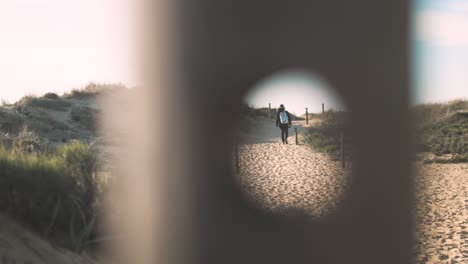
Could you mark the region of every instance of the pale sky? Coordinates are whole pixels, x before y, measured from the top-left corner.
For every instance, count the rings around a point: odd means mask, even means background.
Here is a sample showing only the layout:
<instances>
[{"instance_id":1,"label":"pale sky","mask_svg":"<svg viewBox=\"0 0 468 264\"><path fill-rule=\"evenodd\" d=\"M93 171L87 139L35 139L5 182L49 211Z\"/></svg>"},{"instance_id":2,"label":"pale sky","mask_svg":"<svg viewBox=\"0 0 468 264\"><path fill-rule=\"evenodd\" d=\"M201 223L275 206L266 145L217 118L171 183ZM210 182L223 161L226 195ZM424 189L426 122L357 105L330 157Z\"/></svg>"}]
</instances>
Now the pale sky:
<instances>
[{"instance_id":1,"label":"pale sky","mask_svg":"<svg viewBox=\"0 0 468 264\"><path fill-rule=\"evenodd\" d=\"M336 110L343 110L345 106L333 90L321 76L309 72L297 71L287 71L275 74L262 81L245 96L245 102L257 108L263 107L267 107L270 102L272 108L278 108L280 104L284 104L286 110L299 116L305 113L305 109L307 106L310 113L318 113L322 111L322 103L324 103L326 109L332 108Z\"/></svg>"},{"instance_id":2,"label":"pale sky","mask_svg":"<svg viewBox=\"0 0 468 264\"><path fill-rule=\"evenodd\" d=\"M458 98L463 98L468 99L468 0L417 0L414 2L413 41L413 85L414 103L429 102L435 102L446 101Z\"/></svg>"},{"instance_id":3,"label":"pale sky","mask_svg":"<svg viewBox=\"0 0 468 264\"><path fill-rule=\"evenodd\" d=\"M83 87L90 82L107 83L113 83L120 82L128 86L140 85L136 74L135 43L133 26L132 0L1 0L0 8L0 98L13 103L26 94L42 95L47 92L55 92L60 94L73 88Z\"/></svg>"},{"instance_id":4,"label":"pale sky","mask_svg":"<svg viewBox=\"0 0 468 264\"><path fill-rule=\"evenodd\" d=\"M134 18L135 1L129 0L1 0L0 6L0 98L13 102L28 94L40 95L49 92L55 92L60 94L73 88L83 87L90 82L107 83L119 82L129 86L141 85L137 70ZM413 102L435 102L468 97L468 0L415 0L413 8L412 49L413 73ZM304 91L304 79L300 85L276 81L286 86L302 86L291 89ZM308 94L292 100L290 105L299 105ZM327 101L325 94L319 95L320 101ZM309 108L314 109L317 102L312 102ZM317 84L311 85L311 90L318 88ZM333 105L333 99L329 98L329 105ZM318 90L309 92L317 95ZM273 99L263 99L274 103ZM276 89L281 92L285 89ZM274 98L279 95L270 95Z\"/></svg>"}]
</instances>

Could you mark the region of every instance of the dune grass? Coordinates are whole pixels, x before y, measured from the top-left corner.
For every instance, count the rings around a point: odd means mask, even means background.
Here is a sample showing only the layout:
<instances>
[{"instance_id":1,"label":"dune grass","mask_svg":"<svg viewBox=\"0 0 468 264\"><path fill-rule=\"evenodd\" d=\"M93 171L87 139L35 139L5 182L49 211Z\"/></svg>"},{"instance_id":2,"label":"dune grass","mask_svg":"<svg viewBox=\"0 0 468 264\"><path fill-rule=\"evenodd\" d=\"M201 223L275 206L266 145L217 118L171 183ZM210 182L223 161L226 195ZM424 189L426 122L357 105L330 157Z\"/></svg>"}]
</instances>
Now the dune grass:
<instances>
[{"instance_id":1,"label":"dune grass","mask_svg":"<svg viewBox=\"0 0 468 264\"><path fill-rule=\"evenodd\" d=\"M416 129L422 129L430 127L438 123L442 122L451 117L454 113L461 112L468 112L468 100L461 100L456 100L450 101L446 103L438 103L422 104L415 106L411 108L412 117L416 125Z\"/></svg>"},{"instance_id":2,"label":"dune grass","mask_svg":"<svg viewBox=\"0 0 468 264\"><path fill-rule=\"evenodd\" d=\"M37 107L41 108L54 110L59 111L64 111L68 110L73 103L69 99L84 99L94 97L100 94L120 90L129 89L124 85L119 83L115 84L102 84L90 83L83 88L72 89L71 91L66 93L61 96L54 93L47 93L42 96L28 95L22 97L19 101L14 104L14 108L19 111L25 111L29 107Z\"/></svg>"},{"instance_id":3,"label":"dune grass","mask_svg":"<svg viewBox=\"0 0 468 264\"><path fill-rule=\"evenodd\" d=\"M65 247L80 251L87 240L92 238L96 231L96 204L104 184L97 175L97 158L90 146L79 142L74 142L60 146L50 153L32 151L27 147L38 143L34 141L38 139L29 135L29 139L17 139L10 150L0 147L0 197L0 209L16 219L32 228L37 233L46 238L53 237L59 237Z\"/></svg>"},{"instance_id":4,"label":"dune grass","mask_svg":"<svg viewBox=\"0 0 468 264\"><path fill-rule=\"evenodd\" d=\"M4 134L15 134L19 133L22 128L23 127L24 127L26 121L24 116L16 112L1 108L0 109L0 132Z\"/></svg>"},{"instance_id":5,"label":"dune grass","mask_svg":"<svg viewBox=\"0 0 468 264\"><path fill-rule=\"evenodd\" d=\"M341 157L341 133L343 133L344 137L345 159L351 159L351 140L349 130L349 126L347 113L342 111L335 111L330 109L324 113L318 114L314 114L314 117L320 121L315 125L306 129L303 133L303 137L304 143L309 144L314 150L328 154L332 159L337 160Z\"/></svg>"},{"instance_id":6,"label":"dune grass","mask_svg":"<svg viewBox=\"0 0 468 264\"><path fill-rule=\"evenodd\" d=\"M450 155L451 157L447 159L436 158L434 162L468 162L468 100L455 100L445 103L429 104L419 105L411 109L413 114L413 118L415 126L415 140L422 150L431 152L437 156Z\"/></svg>"},{"instance_id":7,"label":"dune grass","mask_svg":"<svg viewBox=\"0 0 468 264\"><path fill-rule=\"evenodd\" d=\"M89 83L88 85L83 88L75 89L74 89L69 92L64 94L62 98L71 99L80 99L92 97L103 93L110 92L118 90L124 90L129 89L124 85L119 83L113 84L107 84Z\"/></svg>"},{"instance_id":8,"label":"dune grass","mask_svg":"<svg viewBox=\"0 0 468 264\"><path fill-rule=\"evenodd\" d=\"M109 172L104 172L98 161L95 147L79 141L68 141L72 138L82 138L87 141L96 135L96 124L99 113L98 107L94 108L94 100L99 95L113 92L119 89L127 89L123 84L91 84L82 89L77 89L61 96L54 93L48 93L43 96L26 96L17 102L0 108L0 210L11 217L24 224L41 236L54 244L78 251L82 250L87 242L102 234L97 228L97 221L102 215L105 193L109 188ZM69 122L55 119L66 115ZM45 110L62 111L63 113L51 113ZM72 126L77 131L72 131Z\"/></svg>"},{"instance_id":9,"label":"dune grass","mask_svg":"<svg viewBox=\"0 0 468 264\"><path fill-rule=\"evenodd\" d=\"M71 103L59 97L56 98L48 94L47 97L43 96L44 97L38 97L31 95L25 96L18 101L15 105L15 109L20 110L18 111L23 111L27 109L27 107L37 107L41 108L54 110L59 111L66 111L71 105Z\"/></svg>"},{"instance_id":10,"label":"dune grass","mask_svg":"<svg viewBox=\"0 0 468 264\"><path fill-rule=\"evenodd\" d=\"M414 140L419 151L428 152L435 154L436 158L429 160L425 160L426 163L453 163L468 162L468 100L455 100L445 103L424 104L415 106L410 109L414 126L413 135ZM346 131L348 126L349 119L346 112L341 112L327 111L327 112L316 116L320 121L317 125L305 131L303 136L306 143L311 145L315 150L329 154L336 159L340 153L340 144L341 138L337 128L342 128ZM351 148L349 133L345 133L345 153L350 153L349 149Z\"/></svg>"},{"instance_id":11,"label":"dune grass","mask_svg":"<svg viewBox=\"0 0 468 264\"><path fill-rule=\"evenodd\" d=\"M448 154L464 154L468 152L468 112L464 113L455 113L448 118L437 123L430 127L421 130L422 134L421 140L422 140L424 144L428 145L431 151L437 155Z\"/></svg>"}]
</instances>

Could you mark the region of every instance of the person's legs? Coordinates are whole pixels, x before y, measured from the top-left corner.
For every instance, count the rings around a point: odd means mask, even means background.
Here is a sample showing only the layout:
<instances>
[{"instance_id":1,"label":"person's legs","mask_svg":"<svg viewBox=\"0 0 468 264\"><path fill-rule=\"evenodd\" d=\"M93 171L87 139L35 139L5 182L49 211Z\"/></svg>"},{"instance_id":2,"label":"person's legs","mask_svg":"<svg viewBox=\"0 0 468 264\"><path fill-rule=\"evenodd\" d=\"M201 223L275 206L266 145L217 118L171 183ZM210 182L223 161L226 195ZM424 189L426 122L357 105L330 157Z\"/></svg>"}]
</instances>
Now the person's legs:
<instances>
[{"instance_id":1,"label":"person's legs","mask_svg":"<svg viewBox=\"0 0 468 264\"><path fill-rule=\"evenodd\" d=\"M283 143L287 143L288 131L288 126L283 124L280 125L281 131L281 138Z\"/></svg>"},{"instance_id":2,"label":"person's legs","mask_svg":"<svg viewBox=\"0 0 468 264\"><path fill-rule=\"evenodd\" d=\"M288 136L288 125L286 125L284 129L285 133L285 140L286 144L288 144L288 140L287 142Z\"/></svg>"},{"instance_id":3,"label":"person's legs","mask_svg":"<svg viewBox=\"0 0 468 264\"><path fill-rule=\"evenodd\" d=\"M280 125L281 133L281 137L283 144L285 140L284 139L284 129L282 125Z\"/></svg>"}]
</instances>

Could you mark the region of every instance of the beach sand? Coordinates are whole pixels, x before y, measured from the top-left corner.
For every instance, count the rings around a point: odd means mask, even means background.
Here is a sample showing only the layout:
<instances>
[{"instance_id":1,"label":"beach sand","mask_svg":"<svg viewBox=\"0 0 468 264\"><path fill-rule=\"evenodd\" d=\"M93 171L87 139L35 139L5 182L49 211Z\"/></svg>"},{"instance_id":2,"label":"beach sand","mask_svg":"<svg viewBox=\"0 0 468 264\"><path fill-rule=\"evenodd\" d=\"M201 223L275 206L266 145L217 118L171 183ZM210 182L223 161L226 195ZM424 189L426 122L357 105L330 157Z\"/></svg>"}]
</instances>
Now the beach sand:
<instances>
[{"instance_id":1,"label":"beach sand","mask_svg":"<svg viewBox=\"0 0 468 264\"><path fill-rule=\"evenodd\" d=\"M468 263L468 164L424 164L416 163L415 184L416 189L415 198L415 227L416 233L415 237L416 241L415 245L416 259L416 263Z\"/></svg>"},{"instance_id":2,"label":"beach sand","mask_svg":"<svg viewBox=\"0 0 468 264\"><path fill-rule=\"evenodd\" d=\"M298 209L315 218L322 218L332 212L343 198L349 177L349 170L342 169L339 161L334 161L325 154L313 151L309 146L302 144L296 145L294 131L298 127L298 134L305 126L305 122L294 122L289 132L288 144L282 144L280 136L280 129L275 126L274 121L261 118L253 129L257 133L242 136L239 149L240 171L239 179L249 198L260 207L266 210L276 212L291 208Z\"/></svg>"},{"instance_id":3,"label":"beach sand","mask_svg":"<svg viewBox=\"0 0 468 264\"><path fill-rule=\"evenodd\" d=\"M280 137L280 130L275 127L274 120L259 119L252 129L255 133L241 135L239 147L239 172L238 179L243 189L252 202L264 210L280 213L287 213L292 208L297 209L316 219L324 218L335 210L343 199L350 181L350 168L342 169L339 161L334 161L325 154L313 151L308 145L295 145L294 128L297 127L299 132L305 127L304 122L295 122L289 132L289 145L282 145ZM468 263L468 164L423 164L419 162L415 164L415 218L415 233L414 254L416 263Z\"/></svg>"}]
</instances>

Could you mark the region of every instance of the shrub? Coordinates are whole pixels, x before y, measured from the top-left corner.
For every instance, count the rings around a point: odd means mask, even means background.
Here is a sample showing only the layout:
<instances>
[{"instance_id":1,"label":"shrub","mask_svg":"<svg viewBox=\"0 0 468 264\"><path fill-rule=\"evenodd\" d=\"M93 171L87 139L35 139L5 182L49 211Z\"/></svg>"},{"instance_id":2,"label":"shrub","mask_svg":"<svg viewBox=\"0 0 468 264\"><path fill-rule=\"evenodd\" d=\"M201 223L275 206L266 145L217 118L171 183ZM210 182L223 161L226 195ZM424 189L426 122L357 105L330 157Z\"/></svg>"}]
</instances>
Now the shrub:
<instances>
[{"instance_id":1,"label":"shrub","mask_svg":"<svg viewBox=\"0 0 468 264\"><path fill-rule=\"evenodd\" d=\"M308 144L316 150L328 154L332 159L337 160L341 154L341 135L340 130L344 131L344 143L346 158L350 158L351 150L351 139L349 135L346 131L348 130L348 125L347 114L344 112L337 112L330 110L322 114L316 116L320 117L320 122L314 126L306 129L303 133L303 138L306 144Z\"/></svg>"},{"instance_id":2,"label":"shrub","mask_svg":"<svg viewBox=\"0 0 468 264\"><path fill-rule=\"evenodd\" d=\"M51 99L56 100L61 98L57 95L58 94L53 93L47 93L42 97L49 99Z\"/></svg>"},{"instance_id":3,"label":"shrub","mask_svg":"<svg viewBox=\"0 0 468 264\"><path fill-rule=\"evenodd\" d=\"M93 131L96 125L96 116L99 112L95 109L90 107L78 105L73 107L72 108L70 112L70 118L74 121L80 124L85 128Z\"/></svg>"},{"instance_id":4,"label":"shrub","mask_svg":"<svg viewBox=\"0 0 468 264\"><path fill-rule=\"evenodd\" d=\"M446 103L439 103L423 104L415 106L411 109L412 115L417 129L424 129L432 126L437 123L442 122L451 117L455 113L468 110L468 100L454 100Z\"/></svg>"},{"instance_id":5,"label":"shrub","mask_svg":"<svg viewBox=\"0 0 468 264\"><path fill-rule=\"evenodd\" d=\"M416 127L414 137L417 144L427 147L420 150L428 150L438 156L433 162L443 163L454 162L464 162L466 156L468 152L468 123L468 100L455 100L447 103L425 104L416 106L411 109L415 126ZM452 158L441 157L439 156L450 154Z\"/></svg>"},{"instance_id":6,"label":"shrub","mask_svg":"<svg viewBox=\"0 0 468 264\"><path fill-rule=\"evenodd\" d=\"M43 142L40 139L34 132L30 131L28 131L27 127L24 127L23 129L13 141L12 151L16 152L17 153L37 153L41 152L43 146Z\"/></svg>"},{"instance_id":7,"label":"shrub","mask_svg":"<svg viewBox=\"0 0 468 264\"><path fill-rule=\"evenodd\" d=\"M22 115L18 113L13 110L5 109L0 108L0 131L4 133L15 134L19 133L24 125L25 123L25 119Z\"/></svg>"},{"instance_id":8,"label":"shrub","mask_svg":"<svg viewBox=\"0 0 468 264\"><path fill-rule=\"evenodd\" d=\"M62 245L80 251L87 239L91 238L96 231L96 204L101 184L96 175L96 158L89 146L79 142L72 142L59 148L51 154L26 153L0 148L0 199L0 209L5 211L15 218L30 226L37 232L45 236L68 234L65 241Z\"/></svg>"},{"instance_id":9,"label":"shrub","mask_svg":"<svg viewBox=\"0 0 468 264\"><path fill-rule=\"evenodd\" d=\"M437 155L450 154L458 154L462 155L468 152L468 142L465 137L468 133L468 115L462 112L458 112L450 115L443 120L430 125L426 125L417 130L418 140L429 147L432 152Z\"/></svg>"},{"instance_id":10,"label":"shrub","mask_svg":"<svg viewBox=\"0 0 468 264\"><path fill-rule=\"evenodd\" d=\"M67 109L67 108L71 106L71 103L65 100L59 98L55 99L48 98L44 97L37 97L29 95L25 96L18 101L15 105L15 109L16 109L22 112L26 110L29 107L38 107L42 108L55 110L59 111L63 111Z\"/></svg>"},{"instance_id":11,"label":"shrub","mask_svg":"<svg viewBox=\"0 0 468 264\"><path fill-rule=\"evenodd\" d=\"M339 139L332 134L337 134L328 129L321 127L314 127L306 130L304 134L304 142L312 146L316 150L327 154L331 156L335 160L339 158L340 154L340 143Z\"/></svg>"},{"instance_id":12,"label":"shrub","mask_svg":"<svg viewBox=\"0 0 468 264\"><path fill-rule=\"evenodd\" d=\"M79 99L86 98L98 95L102 93L123 89L127 89L124 85L119 83L115 84L102 84L90 83L85 87L81 89L73 89L71 92L64 94L65 99L66 98Z\"/></svg>"}]
</instances>

